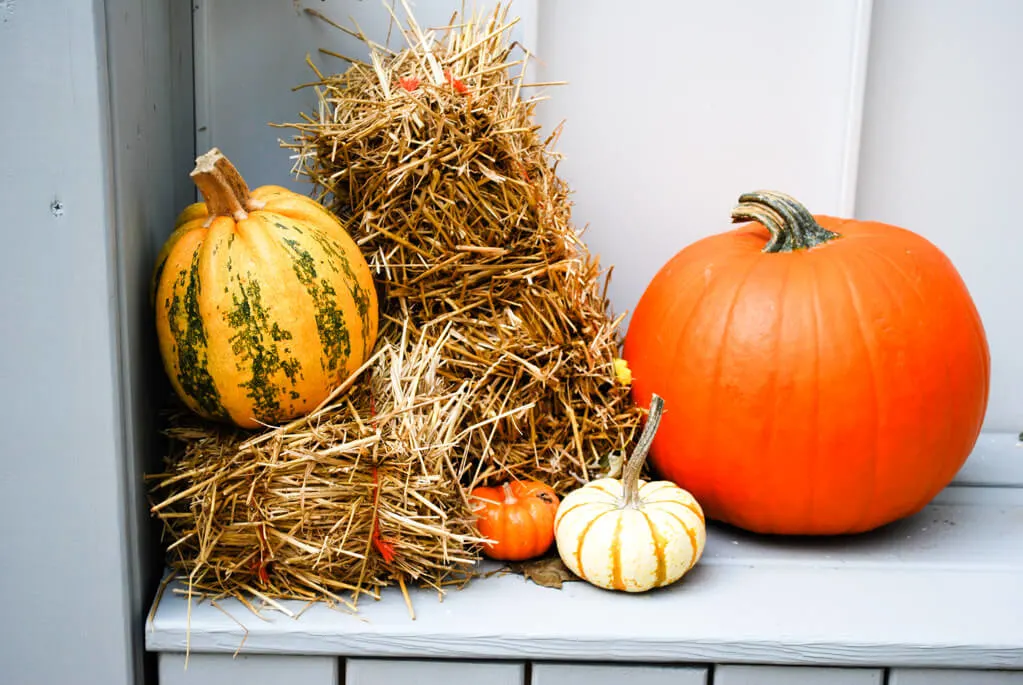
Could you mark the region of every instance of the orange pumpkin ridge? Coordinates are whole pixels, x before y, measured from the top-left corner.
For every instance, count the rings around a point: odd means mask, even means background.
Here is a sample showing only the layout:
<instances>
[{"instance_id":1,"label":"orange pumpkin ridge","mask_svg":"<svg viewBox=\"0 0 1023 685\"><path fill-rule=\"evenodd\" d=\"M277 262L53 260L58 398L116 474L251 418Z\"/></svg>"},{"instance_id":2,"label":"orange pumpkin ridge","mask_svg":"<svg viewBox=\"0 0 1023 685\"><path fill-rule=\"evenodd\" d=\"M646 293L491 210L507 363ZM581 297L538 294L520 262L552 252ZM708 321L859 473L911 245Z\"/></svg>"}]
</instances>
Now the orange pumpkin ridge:
<instances>
[{"instance_id":1,"label":"orange pumpkin ridge","mask_svg":"<svg viewBox=\"0 0 1023 685\"><path fill-rule=\"evenodd\" d=\"M921 235L893 225L811 214L794 199L781 193L761 191L742 195L731 216L736 228L692 242L667 261L651 280L633 311L622 352L631 370L633 400L644 405L655 393L671 406L651 446L649 460L653 471L693 493L708 517L756 532L803 535L865 532L917 512L950 482L975 446L987 408L991 358L982 321L963 280L948 257Z\"/></svg>"}]
</instances>

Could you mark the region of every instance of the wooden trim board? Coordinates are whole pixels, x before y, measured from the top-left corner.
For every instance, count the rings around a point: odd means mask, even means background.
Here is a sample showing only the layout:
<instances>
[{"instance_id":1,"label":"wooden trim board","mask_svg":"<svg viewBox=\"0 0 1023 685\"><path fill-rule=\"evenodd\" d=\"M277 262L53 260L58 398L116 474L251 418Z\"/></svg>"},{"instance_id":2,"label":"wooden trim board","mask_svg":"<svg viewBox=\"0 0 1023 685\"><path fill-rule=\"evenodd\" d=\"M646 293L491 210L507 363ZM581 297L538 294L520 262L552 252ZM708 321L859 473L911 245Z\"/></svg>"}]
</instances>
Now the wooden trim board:
<instances>
[{"instance_id":1,"label":"wooden trim board","mask_svg":"<svg viewBox=\"0 0 1023 685\"><path fill-rule=\"evenodd\" d=\"M856 6L852 56L850 60L849 91L849 109L846 125L841 185L838 202L838 213L842 216L853 217L855 212L861 141L867 77L869 62L869 54L873 0L858 0Z\"/></svg>"}]
</instances>

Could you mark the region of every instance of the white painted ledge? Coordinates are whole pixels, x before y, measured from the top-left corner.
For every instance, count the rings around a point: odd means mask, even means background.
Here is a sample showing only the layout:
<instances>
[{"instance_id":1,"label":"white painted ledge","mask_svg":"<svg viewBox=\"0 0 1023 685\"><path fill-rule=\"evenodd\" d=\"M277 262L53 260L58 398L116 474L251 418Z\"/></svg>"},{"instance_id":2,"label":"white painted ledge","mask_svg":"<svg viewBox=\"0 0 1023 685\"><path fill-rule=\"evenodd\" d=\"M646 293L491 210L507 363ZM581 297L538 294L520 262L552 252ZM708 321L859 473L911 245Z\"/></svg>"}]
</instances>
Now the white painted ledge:
<instances>
[{"instance_id":1,"label":"white painted ledge","mask_svg":"<svg viewBox=\"0 0 1023 685\"><path fill-rule=\"evenodd\" d=\"M1009 433L987 432L981 434L967 462L956 476L955 485L1000 486L1023 487L1023 447L1018 434Z\"/></svg>"},{"instance_id":2,"label":"white painted ledge","mask_svg":"<svg viewBox=\"0 0 1023 685\"><path fill-rule=\"evenodd\" d=\"M363 601L357 617L316 604L294 619L268 608L262 621L236 601L194 604L191 613L190 649L195 652L254 653L481 659L554 659L644 662L709 662L1023 669L1023 488L952 487L918 515L878 532L854 538L817 541L771 541L712 525L704 558L680 583L661 591L636 596L607 592L580 582L565 583L562 590L541 588L515 575L495 576L449 592L442 601L431 591L412 592L417 618L412 622L399 593L389 591L379 602ZM184 652L188 625L186 600L168 591L163 596L145 630L148 651ZM299 612L304 603L288 607Z\"/></svg>"}]
</instances>

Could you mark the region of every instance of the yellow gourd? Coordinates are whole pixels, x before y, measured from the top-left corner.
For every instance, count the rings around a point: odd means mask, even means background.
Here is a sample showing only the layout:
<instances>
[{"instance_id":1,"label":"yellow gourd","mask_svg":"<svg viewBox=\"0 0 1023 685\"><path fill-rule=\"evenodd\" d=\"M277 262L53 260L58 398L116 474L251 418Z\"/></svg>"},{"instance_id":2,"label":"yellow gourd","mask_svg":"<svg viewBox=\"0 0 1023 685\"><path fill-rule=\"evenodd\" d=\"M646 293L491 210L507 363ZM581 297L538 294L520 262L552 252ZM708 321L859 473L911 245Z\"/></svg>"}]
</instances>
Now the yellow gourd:
<instances>
[{"instance_id":1,"label":"yellow gourd","mask_svg":"<svg viewBox=\"0 0 1023 685\"><path fill-rule=\"evenodd\" d=\"M601 588L630 592L641 592L668 585L678 580L695 565L702 555L707 540L703 509L691 494L669 481L641 481L639 476L663 410L663 399L653 394L649 417L633 453L624 468L622 479L608 478L597 479L567 494L559 506L555 519L555 540L560 557L569 570L582 579Z\"/></svg>"},{"instance_id":2,"label":"yellow gourd","mask_svg":"<svg viewBox=\"0 0 1023 685\"><path fill-rule=\"evenodd\" d=\"M312 410L369 358L379 327L378 301L372 274L359 248L338 219L318 202L278 186L262 186L250 191L240 173L216 147L198 158L191 176L205 200L184 208L157 259L151 290L160 352L171 385L188 407L205 418L226 421L250 429L286 421Z\"/></svg>"}]
</instances>

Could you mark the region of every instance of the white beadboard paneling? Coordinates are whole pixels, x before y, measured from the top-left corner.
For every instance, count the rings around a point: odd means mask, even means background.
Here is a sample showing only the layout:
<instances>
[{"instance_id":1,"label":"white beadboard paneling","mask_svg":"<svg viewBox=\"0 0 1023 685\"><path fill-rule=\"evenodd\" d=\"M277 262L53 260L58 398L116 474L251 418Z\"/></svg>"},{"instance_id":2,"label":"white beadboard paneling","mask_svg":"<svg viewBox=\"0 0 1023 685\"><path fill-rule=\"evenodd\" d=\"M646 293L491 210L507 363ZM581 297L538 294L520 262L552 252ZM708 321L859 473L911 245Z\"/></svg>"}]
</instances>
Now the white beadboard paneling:
<instances>
[{"instance_id":1,"label":"white beadboard paneling","mask_svg":"<svg viewBox=\"0 0 1023 685\"><path fill-rule=\"evenodd\" d=\"M189 654L186 666L186 656L180 653L162 653L159 659L159 685L339 685L339 659L331 656L272 655Z\"/></svg>"},{"instance_id":2,"label":"white beadboard paneling","mask_svg":"<svg viewBox=\"0 0 1023 685\"><path fill-rule=\"evenodd\" d=\"M537 663L532 666L531 682L525 685L706 685L708 671L707 667L630 665L622 666L606 664L566 663L555 664Z\"/></svg>"},{"instance_id":3,"label":"white beadboard paneling","mask_svg":"<svg viewBox=\"0 0 1023 685\"><path fill-rule=\"evenodd\" d=\"M279 138L291 138L293 131L267 125L300 121L299 112L313 112L316 99L312 89L291 90L316 78L304 60L308 54L324 73L343 72L349 63L318 52L322 48L359 59L367 59L367 50L362 42L301 11L302 6L314 9L347 28L353 28L353 20L374 41L385 44L388 34L390 2L335 0L195 0L196 152L201 153L213 146L220 147L243 173L251 186L274 183L305 193L312 188L308 182L290 175L292 164L288 151L280 147ZM422 29L447 25L453 13L461 9L463 0L423 0L409 2ZM508 18L520 17L519 23L509 31L512 39L528 44L535 40L537 0L513 0ZM482 12L495 5L491 0L464 3L469 12L475 7ZM394 49L404 44L395 28L388 45ZM395 13L404 22L406 17L399 2Z\"/></svg>"},{"instance_id":4,"label":"white beadboard paneling","mask_svg":"<svg viewBox=\"0 0 1023 685\"><path fill-rule=\"evenodd\" d=\"M805 667L784 667L749 665L723 665L715 668L714 675L714 685L882 685L884 672L880 669L856 669Z\"/></svg>"},{"instance_id":5,"label":"white beadboard paneling","mask_svg":"<svg viewBox=\"0 0 1023 685\"><path fill-rule=\"evenodd\" d=\"M363 659L355 658L346 660L345 673L345 685L389 685L401 683L420 685L523 685L525 674L524 662L427 661L407 660Z\"/></svg>"},{"instance_id":6,"label":"white beadboard paneling","mask_svg":"<svg viewBox=\"0 0 1023 685\"><path fill-rule=\"evenodd\" d=\"M888 685L1023 685L1023 671L985 671L954 669L894 669L889 673Z\"/></svg>"},{"instance_id":7,"label":"white beadboard paneling","mask_svg":"<svg viewBox=\"0 0 1023 685\"><path fill-rule=\"evenodd\" d=\"M977 303L988 334L992 357L992 383L985 430L1018 433L1023 425L1023 317L1019 313L1023 235L1015 218L1017 199L1023 183L1023 126L1023 43L1017 38L1023 30L1023 3L994 0L967 2L952 0L876 0L862 139L857 217L897 224L924 235L944 250L959 269Z\"/></svg>"},{"instance_id":8,"label":"white beadboard paneling","mask_svg":"<svg viewBox=\"0 0 1023 685\"><path fill-rule=\"evenodd\" d=\"M540 80L567 80L569 84L546 89L551 98L537 112L548 130L563 120L566 124L556 148L566 156L558 169L574 191L574 221L587 229L584 240L605 266L615 265L609 294L616 314L630 312L656 271L676 252L696 239L731 228L730 212L742 192L766 187L795 194L813 212L839 214L851 212L870 18L869 2L858 0L782 0L666 1L625 4L617 0L546 0L540 4L539 38Z\"/></svg>"}]
</instances>

